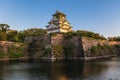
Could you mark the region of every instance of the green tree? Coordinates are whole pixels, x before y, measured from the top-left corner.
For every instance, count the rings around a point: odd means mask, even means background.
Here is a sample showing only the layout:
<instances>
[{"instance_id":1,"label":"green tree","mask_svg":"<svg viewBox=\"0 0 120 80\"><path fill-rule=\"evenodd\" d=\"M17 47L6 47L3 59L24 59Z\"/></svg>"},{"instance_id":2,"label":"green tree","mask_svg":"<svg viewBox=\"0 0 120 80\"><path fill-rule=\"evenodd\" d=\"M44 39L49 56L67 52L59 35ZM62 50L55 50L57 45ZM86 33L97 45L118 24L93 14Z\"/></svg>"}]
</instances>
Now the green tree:
<instances>
[{"instance_id":1,"label":"green tree","mask_svg":"<svg viewBox=\"0 0 120 80\"><path fill-rule=\"evenodd\" d=\"M6 33L6 32L10 26L7 24L0 24L0 30L5 33Z\"/></svg>"},{"instance_id":2,"label":"green tree","mask_svg":"<svg viewBox=\"0 0 120 80\"><path fill-rule=\"evenodd\" d=\"M19 32L18 33L16 36L18 37L18 42L24 42L25 38L25 33L23 31L21 31Z\"/></svg>"},{"instance_id":3,"label":"green tree","mask_svg":"<svg viewBox=\"0 0 120 80\"><path fill-rule=\"evenodd\" d=\"M25 37L25 33L23 31L19 31L19 32L15 30L9 30L7 34L8 40L8 41L19 42L24 42Z\"/></svg>"},{"instance_id":4,"label":"green tree","mask_svg":"<svg viewBox=\"0 0 120 80\"><path fill-rule=\"evenodd\" d=\"M25 36L38 36L46 34L46 31L44 29L36 28L30 28L32 29L28 29L23 31L25 34Z\"/></svg>"},{"instance_id":5,"label":"green tree","mask_svg":"<svg viewBox=\"0 0 120 80\"><path fill-rule=\"evenodd\" d=\"M112 37L108 37L108 40L111 41L120 41L120 36L116 36Z\"/></svg>"},{"instance_id":6,"label":"green tree","mask_svg":"<svg viewBox=\"0 0 120 80\"><path fill-rule=\"evenodd\" d=\"M90 37L95 39L99 39L106 40L106 38L104 36L97 33L92 32L88 31L81 30L77 30L76 32L79 36L83 37L81 36Z\"/></svg>"},{"instance_id":7,"label":"green tree","mask_svg":"<svg viewBox=\"0 0 120 80\"><path fill-rule=\"evenodd\" d=\"M7 40L10 41L15 41L15 37L18 33L18 31L14 30L8 30L7 33Z\"/></svg>"},{"instance_id":8,"label":"green tree","mask_svg":"<svg viewBox=\"0 0 120 80\"><path fill-rule=\"evenodd\" d=\"M0 40L5 41L7 40L6 30L7 31L9 27L9 25L5 24L0 24Z\"/></svg>"},{"instance_id":9,"label":"green tree","mask_svg":"<svg viewBox=\"0 0 120 80\"><path fill-rule=\"evenodd\" d=\"M0 31L0 40L2 41L6 41L7 40L7 36L4 32Z\"/></svg>"}]
</instances>

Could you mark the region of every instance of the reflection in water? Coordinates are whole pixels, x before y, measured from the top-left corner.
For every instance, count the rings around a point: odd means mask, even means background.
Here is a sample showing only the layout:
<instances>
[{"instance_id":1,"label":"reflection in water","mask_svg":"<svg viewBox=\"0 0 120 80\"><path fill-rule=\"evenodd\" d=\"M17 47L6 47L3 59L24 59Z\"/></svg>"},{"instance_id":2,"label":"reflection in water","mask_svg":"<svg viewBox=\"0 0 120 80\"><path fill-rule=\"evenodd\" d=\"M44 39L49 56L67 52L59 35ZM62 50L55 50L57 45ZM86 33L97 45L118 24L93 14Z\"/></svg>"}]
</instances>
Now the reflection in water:
<instances>
[{"instance_id":1,"label":"reflection in water","mask_svg":"<svg viewBox=\"0 0 120 80\"><path fill-rule=\"evenodd\" d=\"M16 61L0 62L0 80L110 80L111 77L113 80L118 79L120 79L119 74L120 76L120 65L119 63L120 59L118 58L112 58L107 60L103 60L85 61L61 61L53 62L37 61Z\"/></svg>"}]
</instances>

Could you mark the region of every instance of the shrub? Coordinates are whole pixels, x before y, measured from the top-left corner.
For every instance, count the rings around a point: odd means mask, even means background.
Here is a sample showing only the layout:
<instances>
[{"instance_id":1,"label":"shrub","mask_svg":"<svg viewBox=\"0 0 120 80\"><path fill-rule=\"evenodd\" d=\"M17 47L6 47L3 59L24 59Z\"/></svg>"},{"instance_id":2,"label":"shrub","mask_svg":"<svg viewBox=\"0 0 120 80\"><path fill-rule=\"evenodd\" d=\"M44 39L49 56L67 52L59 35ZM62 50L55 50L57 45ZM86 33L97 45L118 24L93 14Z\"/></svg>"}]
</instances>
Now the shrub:
<instances>
[{"instance_id":1,"label":"shrub","mask_svg":"<svg viewBox=\"0 0 120 80\"><path fill-rule=\"evenodd\" d=\"M63 47L60 45L54 45L52 46L53 48L53 53L57 59L57 57L63 57L64 56L63 51Z\"/></svg>"},{"instance_id":2,"label":"shrub","mask_svg":"<svg viewBox=\"0 0 120 80\"><path fill-rule=\"evenodd\" d=\"M114 44L115 48L120 49L120 45L115 45Z\"/></svg>"},{"instance_id":3,"label":"shrub","mask_svg":"<svg viewBox=\"0 0 120 80\"><path fill-rule=\"evenodd\" d=\"M92 46L91 51L91 52L96 53L100 52L99 51L98 47L96 46Z\"/></svg>"},{"instance_id":4,"label":"shrub","mask_svg":"<svg viewBox=\"0 0 120 80\"><path fill-rule=\"evenodd\" d=\"M52 49L50 48L46 48L44 51L44 55L52 54L51 53Z\"/></svg>"},{"instance_id":5,"label":"shrub","mask_svg":"<svg viewBox=\"0 0 120 80\"><path fill-rule=\"evenodd\" d=\"M2 58L6 55L5 54L1 49L0 51L0 58Z\"/></svg>"},{"instance_id":6,"label":"shrub","mask_svg":"<svg viewBox=\"0 0 120 80\"><path fill-rule=\"evenodd\" d=\"M67 55L72 55L74 53L74 49L75 47L74 43L70 42L67 46L64 46L63 50L64 48L64 53L67 57Z\"/></svg>"},{"instance_id":7,"label":"shrub","mask_svg":"<svg viewBox=\"0 0 120 80\"><path fill-rule=\"evenodd\" d=\"M107 45L102 46L106 49L110 49L111 47L108 45Z\"/></svg>"},{"instance_id":8,"label":"shrub","mask_svg":"<svg viewBox=\"0 0 120 80\"><path fill-rule=\"evenodd\" d=\"M97 33L92 32L90 31L78 30L76 32L79 36L83 37L82 36L93 38L96 39L106 40L106 38L104 36Z\"/></svg>"},{"instance_id":9,"label":"shrub","mask_svg":"<svg viewBox=\"0 0 120 80\"><path fill-rule=\"evenodd\" d=\"M8 51L9 57L14 58L18 58L23 56L24 46L17 46L13 45L7 49L9 50Z\"/></svg>"}]
</instances>

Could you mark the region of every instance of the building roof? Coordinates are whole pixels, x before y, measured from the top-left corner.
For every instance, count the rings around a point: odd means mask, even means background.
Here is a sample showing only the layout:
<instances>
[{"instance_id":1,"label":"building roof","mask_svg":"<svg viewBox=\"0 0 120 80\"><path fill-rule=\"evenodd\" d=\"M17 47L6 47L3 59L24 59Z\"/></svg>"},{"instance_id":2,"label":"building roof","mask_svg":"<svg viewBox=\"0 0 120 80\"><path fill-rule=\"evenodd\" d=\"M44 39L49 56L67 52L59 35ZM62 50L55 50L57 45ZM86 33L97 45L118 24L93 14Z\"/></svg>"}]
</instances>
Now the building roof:
<instances>
[{"instance_id":1,"label":"building roof","mask_svg":"<svg viewBox=\"0 0 120 80\"><path fill-rule=\"evenodd\" d=\"M52 15L54 16L60 14L65 15L63 16L67 16L65 14L59 11L56 11L56 13Z\"/></svg>"}]
</instances>

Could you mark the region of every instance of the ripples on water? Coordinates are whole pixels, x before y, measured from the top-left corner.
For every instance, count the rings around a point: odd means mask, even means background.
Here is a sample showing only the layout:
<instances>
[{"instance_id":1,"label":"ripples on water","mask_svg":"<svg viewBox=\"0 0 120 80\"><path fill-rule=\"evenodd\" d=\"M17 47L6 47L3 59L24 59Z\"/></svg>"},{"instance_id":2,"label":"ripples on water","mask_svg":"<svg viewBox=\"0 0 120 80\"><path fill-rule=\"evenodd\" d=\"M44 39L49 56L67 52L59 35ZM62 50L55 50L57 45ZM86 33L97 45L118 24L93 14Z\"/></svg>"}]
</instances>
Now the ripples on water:
<instances>
[{"instance_id":1,"label":"ripples on water","mask_svg":"<svg viewBox=\"0 0 120 80\"><path fill-rule=\"evenodd\" d=\"M0 80L119 80L120 78L120 57L115 58L114 56L114 58L104 59L88 61L58 61L51 63L53 62L45 61L38 60L36 61L16 61L0 62Z\"/></svg>"}]
</instances>

